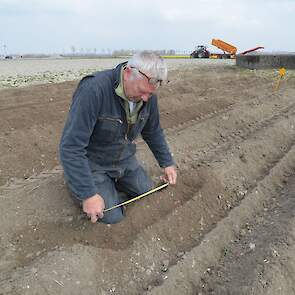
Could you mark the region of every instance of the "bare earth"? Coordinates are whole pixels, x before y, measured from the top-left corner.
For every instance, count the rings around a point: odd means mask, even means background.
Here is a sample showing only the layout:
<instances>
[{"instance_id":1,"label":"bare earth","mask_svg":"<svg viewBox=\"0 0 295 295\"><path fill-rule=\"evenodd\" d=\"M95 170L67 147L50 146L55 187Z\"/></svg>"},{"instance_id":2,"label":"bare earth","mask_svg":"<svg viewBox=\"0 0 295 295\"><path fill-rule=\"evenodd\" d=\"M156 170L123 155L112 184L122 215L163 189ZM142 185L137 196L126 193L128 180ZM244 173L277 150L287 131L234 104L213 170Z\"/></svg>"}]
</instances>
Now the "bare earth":
<instances>
[{"instance_id":1,"label":"bare earth","mask_svg":"<svg viewBox=\"0 0 295 295\"><path fill-rule=\"evenodd\" d=\"M294 187L295 149L295 85L294 72L288 72L277 91L273 91L276 71L253 71L237 68L232 61L188 60L170 63L171 83L159 90L161 122L178 165L179 177L178 184L128 206L126 218L119 224L110 226L90 223L69 198L58 161L58 143L74 89L78 81L72 81L1 89L0 97L0 294L176 294L295 294L295 257L294 253L295 227ZM156 182L162 173L145 144L139 140L138 157Z\"/></svg>"}]
</instances>

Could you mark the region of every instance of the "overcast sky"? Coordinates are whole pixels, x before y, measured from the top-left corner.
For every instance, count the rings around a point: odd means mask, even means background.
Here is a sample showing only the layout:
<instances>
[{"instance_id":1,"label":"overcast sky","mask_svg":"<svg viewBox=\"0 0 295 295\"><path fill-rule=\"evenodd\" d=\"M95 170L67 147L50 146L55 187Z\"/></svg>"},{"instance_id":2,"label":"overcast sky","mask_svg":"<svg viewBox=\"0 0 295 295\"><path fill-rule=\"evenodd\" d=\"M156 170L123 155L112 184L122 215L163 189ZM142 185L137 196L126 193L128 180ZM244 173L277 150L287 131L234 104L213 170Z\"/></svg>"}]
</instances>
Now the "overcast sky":
<instances>
[{"instance_id":1,"label":"overcast sky","mask_svg":"<svg viewBox=\"0 0 295 295\"><path fill-rule=\"evenodd\" d=\"M97 50L99 52L120 49L172 49L189 52L198 44L210 45L212 38L222 39L236 46L239 52L257 46L264 46L266 51L295 51L295 0L180 0L126 0L122 1L108 0L0 0L0 55L6 47L6 53L54 53L71 52L73 45L78 52L83 48L84 52ZM219 51L212 46L208 46L212 50Z\"/></svg>"}]
</instances>

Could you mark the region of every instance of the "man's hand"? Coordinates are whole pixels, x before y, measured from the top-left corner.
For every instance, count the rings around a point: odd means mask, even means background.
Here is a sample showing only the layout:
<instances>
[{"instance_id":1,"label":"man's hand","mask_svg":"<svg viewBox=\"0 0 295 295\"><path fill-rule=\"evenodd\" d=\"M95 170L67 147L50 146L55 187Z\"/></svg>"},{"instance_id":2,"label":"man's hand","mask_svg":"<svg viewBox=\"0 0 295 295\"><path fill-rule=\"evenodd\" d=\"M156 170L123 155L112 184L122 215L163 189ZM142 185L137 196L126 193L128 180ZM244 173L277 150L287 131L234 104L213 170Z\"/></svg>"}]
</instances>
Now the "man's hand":
<instances>
[{"instance_id":1,"label":"man's hand","mask_svg":"<svg viewBox=\"0 0 295 295\"><path fill-rule=\"evenodd\" d=\"M163 178L162 176L162 179L170 184L176 184L177 174L176 167L174 166L171 166L164 168L164 172L165 174Z\"/></svg>"},{"instance_id":2,"label":"man's hand","mask_svg":"<svg viewBox=\"0 0 295 295\"><path fill-rule=\"evenodd\" d=\"M87 215L87 216L91 218L91 222L94 223L100 218L103 218L103 212L105 208L105 204L103 199L99 194L95 194L95 195L83 201L83 210Z\"/></svg>"}]
</instances>

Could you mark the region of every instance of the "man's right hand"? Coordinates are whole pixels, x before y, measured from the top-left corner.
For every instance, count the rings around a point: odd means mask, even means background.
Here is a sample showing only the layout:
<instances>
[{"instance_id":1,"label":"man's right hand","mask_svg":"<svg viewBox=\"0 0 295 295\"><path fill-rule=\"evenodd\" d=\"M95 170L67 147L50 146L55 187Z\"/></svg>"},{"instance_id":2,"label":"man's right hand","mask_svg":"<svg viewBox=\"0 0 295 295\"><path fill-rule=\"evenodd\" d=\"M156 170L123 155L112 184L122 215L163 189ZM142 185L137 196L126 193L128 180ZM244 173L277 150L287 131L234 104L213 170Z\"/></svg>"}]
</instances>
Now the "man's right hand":
<instances>
[{"instance_id":1,"label":"man's right hand","mask_svg":"<svg viewBox=\"0 0 295 295\"><path fill-rule=\"evenodd\" d=\"M105 208L105 206L104 199L98 194L93 195L95 196L90 197L83 201L83 210L87 215L87 216L91 218L91 222L94 223L100 218L103 218L103 212Z\"/></svg>"}]
</instances>

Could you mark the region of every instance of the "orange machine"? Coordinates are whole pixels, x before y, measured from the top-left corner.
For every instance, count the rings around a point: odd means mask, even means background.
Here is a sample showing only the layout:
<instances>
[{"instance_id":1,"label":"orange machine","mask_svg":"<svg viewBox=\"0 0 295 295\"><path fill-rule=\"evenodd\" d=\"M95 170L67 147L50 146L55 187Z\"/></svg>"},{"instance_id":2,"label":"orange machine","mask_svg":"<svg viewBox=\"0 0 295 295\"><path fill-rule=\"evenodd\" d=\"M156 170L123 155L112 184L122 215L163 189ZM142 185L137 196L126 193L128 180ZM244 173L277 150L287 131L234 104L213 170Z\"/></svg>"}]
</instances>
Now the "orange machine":
<instances>
[{"instance_id":1,"label":"orange machine","mask_svg":"<svg viewBox=\"0 0 295 295\"><path fill-rule=\"evenodd\" d=\"M217 47L223 51L225 55L225 53L227 53L231 55L235 55L237 51L237 48L234 46L219 39L212 39L212 40L211 44Z\"/></svg>"},{"instance_id":2,"label":"orange machine","mask_svg":"<svg viewBox=\"0 0 295 295\"><path fill-rule=\"evenodd\" d=\"M208 57L212 59L232 59L236 58L237 51L237 47L234 46L222 40L218 39L212 39L211 44L220 49L224 52L222 53L211 53L207 50L206 46L199 46L196 50L192 52L190 56L194 58L208 58ZM243 55L255 51L259 49L263 49L265 47L259 46L245 51L241 53ZM206 52L206 54L203 54L204 49Z\"/></svg>"}]
</instances>

